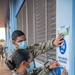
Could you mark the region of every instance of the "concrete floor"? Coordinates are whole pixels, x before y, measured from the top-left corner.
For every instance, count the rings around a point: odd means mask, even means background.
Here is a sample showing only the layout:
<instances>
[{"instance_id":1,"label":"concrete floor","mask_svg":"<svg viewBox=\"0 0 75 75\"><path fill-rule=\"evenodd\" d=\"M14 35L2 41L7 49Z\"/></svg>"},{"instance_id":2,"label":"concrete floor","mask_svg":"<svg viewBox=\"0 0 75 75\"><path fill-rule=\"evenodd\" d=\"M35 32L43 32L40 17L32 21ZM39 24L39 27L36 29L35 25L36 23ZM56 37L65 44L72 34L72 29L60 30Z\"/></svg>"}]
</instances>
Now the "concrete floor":
<instances>
[{"instance_id":1,"label":"concrete floor","mask_svg":"<svg viewBox=\"0 0 75 75\"><path fill-rule=\"evenodd\" d=\"M11 72L5 64L4 61L0 60L0 75L12 75Z\"/></svg>"}]
</instances>

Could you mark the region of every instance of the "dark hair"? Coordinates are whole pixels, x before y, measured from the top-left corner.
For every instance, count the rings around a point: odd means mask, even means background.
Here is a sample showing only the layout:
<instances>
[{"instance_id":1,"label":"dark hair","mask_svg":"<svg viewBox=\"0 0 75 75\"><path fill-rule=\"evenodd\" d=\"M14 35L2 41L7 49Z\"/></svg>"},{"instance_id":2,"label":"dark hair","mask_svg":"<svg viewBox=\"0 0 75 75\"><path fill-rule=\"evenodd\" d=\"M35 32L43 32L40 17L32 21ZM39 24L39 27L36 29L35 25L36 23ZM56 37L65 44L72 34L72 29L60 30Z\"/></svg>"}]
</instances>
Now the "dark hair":
<instances>
[{"instance_id":1,"label":"dark hair","mask_svg":"<svg viewBox=\"0 0 75 75\"><path fill-rule=\"evenodd\" d=\"M18 30L15 30L12 34L12 40L16 40L17 38L18 37L24 35L25 35L22 31Z\"/></svg>"},{"instance_id":2,"label":"dark hair","mask_svg":"<svg viewBox=\"0 0 75 75\"><path fill-rule=\"evenodd\" d=\"M30 57L30 52L27 50L23 49L19 49L15 51L12 58L12 61L8 60L7 63L6 63L10 70L14 70L14 69L19 67L20 63L23 61L28 61L28 60Z\"/></svg>"}]
</instances>

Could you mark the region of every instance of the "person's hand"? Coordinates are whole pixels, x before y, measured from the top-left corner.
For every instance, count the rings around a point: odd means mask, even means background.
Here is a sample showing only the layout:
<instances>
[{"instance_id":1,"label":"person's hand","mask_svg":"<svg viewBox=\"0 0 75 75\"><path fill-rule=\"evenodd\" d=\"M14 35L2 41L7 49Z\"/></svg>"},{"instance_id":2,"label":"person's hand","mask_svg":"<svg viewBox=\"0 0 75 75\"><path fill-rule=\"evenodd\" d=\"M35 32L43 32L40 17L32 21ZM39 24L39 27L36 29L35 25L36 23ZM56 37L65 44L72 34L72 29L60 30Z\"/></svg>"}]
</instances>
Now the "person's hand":
<instances>
[{"instance_id":1,"label":"person's hand","mask_svg":"<svg viewBox=\"0 0 75 75\"><path fill-rule=\"evenodd\" d=\"M49 68L52 69L54 69L60 67L60 63L59 65L58 61L54 61L51 63L50 64Z\"/></svg>"},{"instance_id":2,"label":"person's hand","mask_svg":"<svg viewBox=\"0 0 75 75\"><path fill-rule=\"evenodd\" d=\"M65 37L63 36L65 35L61 34L51 43L55 46L61 46L61 42L62 44L63 42L65 41L61 39Z\"/></svg>"},{"instance_id":3,"label":"person's hand","mask_svg":"<svg viewBox=\"0 0 75 75\"><path fill-rule=\"evenodd\" d=\"M68 75L66 69L64 69L61 74L62 75Z\"/></svg>"},{"instance_id":4,"label":"person's hand","mask_svg":"<svg viewBox=\"0 0 75 75\"><path fill-rule=\"evenodd\" d=\"M51 61L50 64L51 66L52 64L58 62L55 60L53 61Z\"/></svg>"}]
</instances>

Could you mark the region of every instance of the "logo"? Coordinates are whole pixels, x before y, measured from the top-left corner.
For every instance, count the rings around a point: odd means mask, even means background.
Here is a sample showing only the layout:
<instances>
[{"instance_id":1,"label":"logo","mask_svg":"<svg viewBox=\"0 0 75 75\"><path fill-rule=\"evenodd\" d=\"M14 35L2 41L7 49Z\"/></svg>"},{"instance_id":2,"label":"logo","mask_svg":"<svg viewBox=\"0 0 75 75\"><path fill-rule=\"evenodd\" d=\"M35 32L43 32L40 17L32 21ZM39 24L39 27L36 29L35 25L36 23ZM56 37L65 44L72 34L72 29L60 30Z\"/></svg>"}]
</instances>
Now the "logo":
<instances>
[{"instance_id":1,"label":"logo","mask_svg":"<svg viewBox=\"0 0 75 75\"><path fill-rule=\"evenodd\" d=\"M59 48L60 49L60 53L63 54L66 52L66 43L65 39L63 37L62 41L63 39L64 41Z\"/></svg>"}]
</instances>

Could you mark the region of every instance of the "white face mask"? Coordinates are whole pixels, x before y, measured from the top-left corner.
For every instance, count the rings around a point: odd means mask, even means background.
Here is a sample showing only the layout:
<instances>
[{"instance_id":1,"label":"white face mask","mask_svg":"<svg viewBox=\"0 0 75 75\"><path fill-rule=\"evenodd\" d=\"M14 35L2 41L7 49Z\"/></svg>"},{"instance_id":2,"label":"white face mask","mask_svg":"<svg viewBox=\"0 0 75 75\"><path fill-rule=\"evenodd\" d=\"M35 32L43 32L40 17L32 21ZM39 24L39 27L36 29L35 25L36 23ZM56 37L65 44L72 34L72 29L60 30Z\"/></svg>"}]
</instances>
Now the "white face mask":
<instances>
[{"instance_id":1,"label":"white face mask","mask_svg":"<svg viewBox=\"0 0 75 75\"><path fill-rule=\"evenodd\" d=\"M18 43L19 49L26 49L27 47L27 42L25 41L20 42Z\"/></svg>"}]
</instances>

